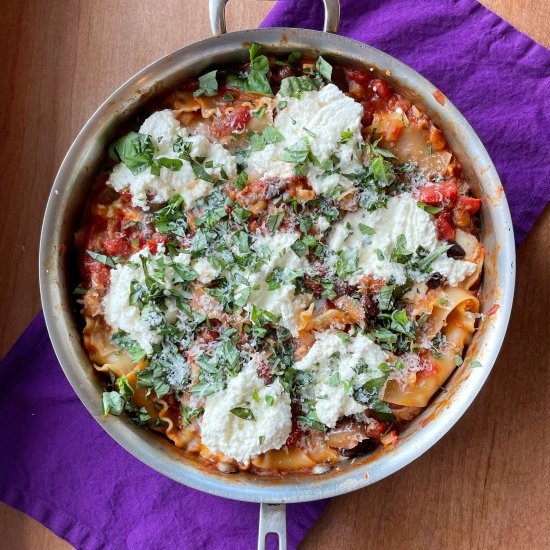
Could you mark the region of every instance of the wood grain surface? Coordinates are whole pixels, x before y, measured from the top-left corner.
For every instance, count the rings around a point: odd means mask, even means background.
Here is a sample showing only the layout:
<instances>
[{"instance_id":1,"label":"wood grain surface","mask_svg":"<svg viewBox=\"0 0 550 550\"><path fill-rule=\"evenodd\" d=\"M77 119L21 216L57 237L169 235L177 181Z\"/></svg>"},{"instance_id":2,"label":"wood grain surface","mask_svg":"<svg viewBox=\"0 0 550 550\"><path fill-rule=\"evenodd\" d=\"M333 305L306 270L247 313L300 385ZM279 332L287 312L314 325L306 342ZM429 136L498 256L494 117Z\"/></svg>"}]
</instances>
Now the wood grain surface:
<instances>
[{"instance_id":1,"label":"wood grain surface","mask_svg":"<svg viewBox=\"0 0 550 550\"><path fill-rule=\"evenodd\" d=\"M333 499L304 542L303 548L423 549L428 548L550 548L550 428L546 417L550 410L550 321L550 212L548 208L518 253L518 272L515 304L506 342L488 383L466 415L440 443L404 470L367 489ZM177 48L209 36L207 0L166 0L161 7L156 3L131 0L2 0L0 15L0 99L0 155L2 200L0 206L0 301L4 309L0 319L0 353L2 357L38 311L37 258L41 218L52 181L62 157L81 126L109 93L144 65ZM37 522L0 503L0 549L62 550L71 547ZM483 3L548 48L550 44L550 2L546 0L487 0ZM256 27L275 2L267 0L233 0L228 7L228 28L232 30ZM151 32L153 20L159 32Z\"/></svg>"}]
</instances>

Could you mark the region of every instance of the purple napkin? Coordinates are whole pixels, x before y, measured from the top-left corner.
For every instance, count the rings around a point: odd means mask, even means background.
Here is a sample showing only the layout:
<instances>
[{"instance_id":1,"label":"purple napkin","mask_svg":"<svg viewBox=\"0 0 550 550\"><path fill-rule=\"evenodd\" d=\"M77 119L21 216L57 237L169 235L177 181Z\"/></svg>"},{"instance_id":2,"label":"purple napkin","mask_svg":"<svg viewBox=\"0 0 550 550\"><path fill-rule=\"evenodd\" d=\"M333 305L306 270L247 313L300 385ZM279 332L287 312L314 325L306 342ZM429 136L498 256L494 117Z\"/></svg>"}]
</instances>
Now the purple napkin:
<instances>
[{"instance_id":1,"label":"purple napkin","mask_svg":"<svg viewBox=\"0 0 550 550\"><path fill-rule=\"evenodd\" d=\"M0 499L34 517L76 547L85 549L166 548L238 550L255 547L259 506L216 498L181 486L148 468L119 447L86 412L64 377L49 342L42 315L38 316L0 364L0 412L4 427L3 443L0 449ZM514 220L517 242L521 242L550 198L550 180L547 166L550 155L550 52L517 31L473 0L446 1L418 0L342 0L341 34L370 44L396 56L426 76L444 92L468 118L484 142L505 185ZM263 25L320 28L322 20L321 0L280 0ZM324 502L288 506L288 548L295 548L325 506Z\"/></svg>"}]
</instances>

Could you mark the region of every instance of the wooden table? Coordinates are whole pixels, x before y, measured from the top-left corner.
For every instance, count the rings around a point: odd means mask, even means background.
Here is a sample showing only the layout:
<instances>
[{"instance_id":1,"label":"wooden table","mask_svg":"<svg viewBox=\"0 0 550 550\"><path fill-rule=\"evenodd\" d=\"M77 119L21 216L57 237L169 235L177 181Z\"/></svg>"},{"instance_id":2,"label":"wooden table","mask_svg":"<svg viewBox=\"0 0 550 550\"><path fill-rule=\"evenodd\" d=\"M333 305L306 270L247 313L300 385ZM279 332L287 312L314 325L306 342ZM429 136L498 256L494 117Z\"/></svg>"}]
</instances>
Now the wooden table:
<instances>
[{"instance_id":1,"label":"wooden table","mask_svg":"<svg viewBox=\"0 0 550 550\"><path fill-rule=\"evenodd\" d=\"M306 539L302 548L550 548L550 421L550 333L550 213L548 209L518 253L518 281L514 311L505 345L486 387L461 421L438 445L404 470L370 488L334 499ZM0 321L0 352L3 356L40 308L37 281L38 238L43 211L53 178L64 154L80 127L111 90L146 64L171 51L209 35L206 0L170 0L162 3L100 0L3 0L0 15L0 98L0 155L2 199L0 203L0 300L4 308ZM5 505L0 505L0 548L61 550L70 546L38 523ZM550 47L550 2L546 0L485 0L485 4L541 43ZM256 27L275 2L267 0L234 0L229 4L228 29Z\"/></svg>"}]
</instances>

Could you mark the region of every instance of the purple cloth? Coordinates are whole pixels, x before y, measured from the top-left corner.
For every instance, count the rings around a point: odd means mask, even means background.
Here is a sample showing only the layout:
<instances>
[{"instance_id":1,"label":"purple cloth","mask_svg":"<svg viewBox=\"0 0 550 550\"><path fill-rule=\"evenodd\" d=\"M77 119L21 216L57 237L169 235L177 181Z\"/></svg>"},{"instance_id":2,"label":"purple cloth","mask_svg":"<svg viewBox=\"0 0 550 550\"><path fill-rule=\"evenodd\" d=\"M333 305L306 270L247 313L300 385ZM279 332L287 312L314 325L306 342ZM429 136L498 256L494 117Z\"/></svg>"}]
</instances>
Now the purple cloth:
<instances>
[{"instance_id":1,"label":"purple cloth","mask_svg":"<svg viewBox=\"0 0 550 550\"><path fill-rule=\"evenodd\" d=\"M60 369L48 339L42 315L38 316L0 365L0 414L3 420L3 444L0 449L0 499L30 515L78 548L95 549L148 548L223 548L229 550L255 547L259 506L221 499L188 489L152 471L117 445L98 425L79 402ZM550 184L547 165L550 157L549 121L550 103L550 53L472 0L449 1L417 0L342 0L342 34L376 46L408 63L442 89L468 118L484 142L504 182L512 210L518 243L524 238L550 197ZM322 17L321 0L280 0L263 26L301 26L320 29ZM294 549L325 506L324 502L288 506L289 547Z\"/></svg>"}]
</instances>

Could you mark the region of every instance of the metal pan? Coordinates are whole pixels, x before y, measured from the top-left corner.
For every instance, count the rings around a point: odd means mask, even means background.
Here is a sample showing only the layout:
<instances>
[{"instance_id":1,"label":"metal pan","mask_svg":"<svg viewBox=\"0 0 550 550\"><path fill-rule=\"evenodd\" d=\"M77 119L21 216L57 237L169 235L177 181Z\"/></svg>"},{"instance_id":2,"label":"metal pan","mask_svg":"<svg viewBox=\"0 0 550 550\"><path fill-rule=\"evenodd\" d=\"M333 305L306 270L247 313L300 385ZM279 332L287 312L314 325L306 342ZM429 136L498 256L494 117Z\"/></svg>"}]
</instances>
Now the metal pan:
<instances>
[{"instance_id":1,"label":"metal pan","mask_svg":"<svg viewBox=\"0 0 550 550\"><path fill-rule=\"evenodd\" d=\"M40 243L40 286L44 313L51 340L63 370L84 405L106 431L131 454L161 473L187 486L227 498L261 503L259 547L263 549L266 533L274 532L279 535L280 549L286 546L284 503L309 501L335 496L365 487L393 473L413 461L438 441L463 414L482 387L496 359L506 331L512 304L515 274L515 251L510 213L498 175L480 140L461 114L437 88L409 67L373 47L336 35L339 18L339 0L324 0L325 13L324 32L286 28L258 29L225 34L225 0L210 0L210 16L214 37L181 49L149 65L116 90L91 117L72 144L57 174L46 209ZM336 63L372 68L427 113L443 131L450 146L463 164L465 174L475 193L483 198L482 221L482 240L487 252L483 285L484 295L483 311L497 312L484 318L469 350L464 366L458 369L446 384L446 391L436 396L427 408L401 435L399 444L391 449L383 448L366 457L344 462L325 475L289 475L282 478L272 478L241 473L231 476L215 471L156 436L143 430L124 417L104 417L101 412L101 387L83 347L79 323L72 296L73 238L93 176L117 127L140 108L145 101L168 90L184 80L197 77L211 67L234 64L246 58L250 42L262 43L266 49L281 52L300 50L315 56L321 54ZM483 364L483 368L467 369L468 359L474 356Z\"/></svg>"}]
</instances>

